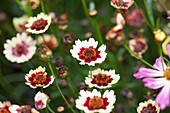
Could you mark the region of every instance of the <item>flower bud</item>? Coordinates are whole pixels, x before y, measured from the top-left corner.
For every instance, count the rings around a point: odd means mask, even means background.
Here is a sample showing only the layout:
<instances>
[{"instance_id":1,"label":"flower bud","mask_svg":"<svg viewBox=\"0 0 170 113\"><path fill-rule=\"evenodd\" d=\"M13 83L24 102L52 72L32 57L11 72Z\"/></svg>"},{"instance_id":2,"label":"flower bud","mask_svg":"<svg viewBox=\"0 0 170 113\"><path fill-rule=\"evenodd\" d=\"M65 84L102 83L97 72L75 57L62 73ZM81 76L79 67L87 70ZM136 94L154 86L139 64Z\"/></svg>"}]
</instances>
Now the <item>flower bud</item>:
<instances>
[{"instance_id":1,"label":"flower bud","mask_svg":"<svg viewBox=\"0 0 170 113\"><path fill-rule=\"evenodd\" d=\"M48 62L52 57L52 51L44 44L42 44L39 48L38 50L39 52L40 59L46 62Z\"/></svg>"},{"instance_id":2,"label":"flower bud","mask_svg":"<svg viewBox=\"0 0 170 113\"><path fill-rule=\"evenodd\" d=\"M57 109L57 112L63 112L64 111L64 107L63 106L59 106Z\"/></svg>"},{"instance_id":3,"label":"flower bud","mask_svg":"<svg viewBox=\"0 0 170 113\"><path fill-rule=\"evenodd\" d=\"M66 44L72 44L74 41L74 35L72 33L68 33L64 35L63 38L63 42Z\"/></svg>"},{"instance_id":4,"label":"flower bud","mask_svg":"<svg viewBox=\"0 0 170 113\"><path fill-rule=\"evenodd\" d=\"M94 2L90 2L89 8L90 6L89 10L89 14L91 17L96 16L98 12L97 11L96 9L95 11L95 6Z\"/></svg>"},{"instance_id":5,"label":"flower bud","mask_svg":"<svg viewBox=\"0 0 170 113\"><path fill-rule=\"evenodd\" d=\"M162 42L166 39L166 35L162 30L158 29L158 30L153 31L154 36L156 41L161 43Z\"/></svg>"},{"instance_id":6,"label":"flower bud","mask_svg":"<svg viewBox=\"0 0 170 113\"><path fill-rule=\"evenodd\" d=\"M67 78L69 73L68 72L68 68L66 66L62 65L63 66L56 67L58 73L58 77L61 79L63 79Z\"/></svg>"},{"instance_id":7,"label":"flower bud","mask_svg":"<svg viewBox=\"0 0 170 113\"><path fill-rule=\"evenodd\" d=\"M57 21L59 29L62 30L66 30L68 27L67 20L59 18Z\"/></svg>"}]
</instances>

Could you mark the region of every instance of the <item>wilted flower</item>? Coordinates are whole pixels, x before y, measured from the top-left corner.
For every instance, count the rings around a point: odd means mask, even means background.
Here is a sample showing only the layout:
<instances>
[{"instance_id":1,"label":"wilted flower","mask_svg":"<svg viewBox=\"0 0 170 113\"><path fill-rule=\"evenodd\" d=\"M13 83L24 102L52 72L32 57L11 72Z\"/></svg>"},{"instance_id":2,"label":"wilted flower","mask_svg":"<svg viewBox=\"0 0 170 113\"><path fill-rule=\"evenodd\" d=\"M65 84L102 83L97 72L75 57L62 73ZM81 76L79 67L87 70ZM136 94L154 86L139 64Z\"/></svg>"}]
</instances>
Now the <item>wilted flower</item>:
<instances>
[{"instance_id":1,"label":"wilted flower","mask_svg":"<svg viewBox=\"0 0 170 113\"><path fill-rule=\"evenodd\" d=\"M25 26L27 27L26 31L32 33L39 34L40 33L44 33L48 28L51 23L51 16L49 16L41 12L41 13L36 16L38 17L30 17L27 24Z\"/></svg>"},{"instance_id":2,"label":"wilted flower","mask_svg":"<svg viewBox=\"0 0 170 113\"><path fill-rule=\"evenodd\" d=\"M40 4L40 0L30 0L30 5L32 9L36 9ZM28 4L28 0L21 0L21 4L22 2L25 6L26 5Z\"/></svg>"},{"instance_id":3,"label":"wilted flower","mask_svg":"<svg viewBox=\"0 0 170 113\"><path fill-rule=\"evenodd\" d=\"M40 59L46 62L48 62L52 57L52 50L51 50L44 44L42 44L39 48L38 50L39 52Z\"/></svg>"},{"instance_id":4,"label":"wilted flower","mask_svg":"<svg viewBox=\"0 0 170 113\"><path fill-rule=\"evenodd\" d=\"M58 67L56 67L58 75L58 76L60 79L64 79L67 78L69 73L68 72L68 68L66 66L62 65Z\"/></svg>"},{"instance_id":5,"label":"wilted flower","mask_svg":"<svg viewBox=\"0 0 170 113\"><path fill-rule=\"evenodd\" d=\"M6 58L12 62L21 63L25 62L32 58L32 57L35 53L36 49L36 41L35 41L30 37L32 36L26 36L28 35L24 32L21 34L18 33L15 38L14 36L11 40L7 40L7 43L4 44L5 51L4 49L3 53L4 53Z\"/></svg>"},{"instance_id":6,"label":"wilted flower","mask_svg":"<svg viewBox=\"0 0 170 113\"><path fill-rule=\"evenodd\" d=\"M115 94L114 96L114 92L115 91L111 90L112 91L106 90L103 95L95 89L91 92L82 90L80 91L80 95L78 99L76 99L76 107L81 110L82 110L86 113L96 113L94 112L103 113L110 113L114 107L113 104L115 103L116 99Z\"/></svg>"},{"instance_id":7,"label":"wilted flower","mask_svg":"<svg viewBox=\"0 0 170 113\"><path fill-rule=\"evenodd\" d=\"M50 101L49 96L44 93L41 93L40 91L35 95L34 99L35 103L35 107L40 110L46 108L49 102Z\"/></svg>"},{"instance_id":8,"label":"wilted flower","mask_svg":"<svg viewBox=\"0 0 170 113\"><path fill-rule=\"evenodd\" d=\"M53 35L47 34L43 34L43 37L41 36L40 35L37 39L37 44L40 45L44 43L45 43L46 46L50 49L56 49L54 48L58 47L58 42L55 36Z\"/></svg>"},{"instance_id":9,"label":"wilted flower","mask_svg":"<svg viewBox=\"0 0 170 113\"><path fill-rule=\"evenodd\" d=\"M13 113L9 111L9 107L12 105L10 101L4 101L3 104L0 100L0 113Z\"/></svg>"},{"instance_id":10,"label":"wilted flower","mask_svg":"<svg viewBox=\"0 0 170 113\"><path fill-rule=\"evenodd\" d=\"M72 44L74 41L74 35L72 33L68 33L64 35L63 38L63 42L66 44Z\"/></svg>"},{"instance_id":11,"label":"wilted flower","mask_svg":"<svg viewBox=\"0 0 170 113\"><path fill-rule=\"evenodd\" d=\"M99 46L101 47L97 50L95 50L98 44L98 42L93 39L95 38L90 38L88 42L87 40L81 42L80 40L76 40L75 43L75 45L73 45L73 49L70 50L71 53L74 58L77 58L75 59L82 61L78 64L83 65L88 64L89 66L93 66L97 63L101 63L105 60L107 53L105 52L106 48L106 45Z\"/></svg>"},{"instance_id":12,"label":"wilted flower","mask_svg":"<svg viewBox=\"0 0 170 113\"><path fill-rule=\"evenodd\" d=\"M140 29L138 30L137 29L133 30L133 31L129 33L130 38L142 38L143 36L144 29Z\"/></svg>"},{"instance_id":13,"label":"wilted flower","mask_svg":"<svg viewBox=\"0 0 170 113\"><path fill-rule=\"evenodd\" d=\"M152 100L150 99L144 102L139 103L139 105L137 109L137 112L140 113L159 113L160 111L160 110L159 106L154 103L156 102Z\"/></svg>"},{"instance_id":14,"label":"wilted flower","mask_svg":"<svg viewBox=\"0 0 170 113\"><path fill-rule=\"evenodd\" d=\"M102 89L112 87L112 85L117 83L120 78L119 74L115 74L115 70L110 70L108 71L102 70L99 68L93 71L92 72L92 76L90 71L88 77L85 78L85 82L88 86L89 84L89 87L96 87L100 89Z\"/></svg>"},{"instance_id":15,"label":"wilted flower","mask_svg":"<svg viewBox=\"0 0 170 113\"><path fill-rule=\"evenodd\" d=\"M161 42L163 42L165 40L166 36L164 32L159 29L154 31L153 32L154 36L156 41Z\"/></svg>"},{"instance_id":16,"label":"wilted flower","mask_svg":"<svg viewBox=\"0 0 170 113\"><path fill-rule=\"evenodd\" d=\"M138 38L136 39L131 39L129 42L129 48L134 52L140 57L142 58L142 54L145 53L148 48L145 38ZM132 52L131 55L135 57Z\"/></svg>"},{"instance_id":17,"label":"wilted flower","mask_svg":"<svg viewBox=\"0 0 170 113\"><path fill-rule=\"evenodd\" d=\"M163 42L162 47L163 52L165 55L169 55L169 59L170 58L170 54L168 54L170 50L170 36L167 36L166 40Z\"/></svg>"},{"instance_id":18,"label":"wilted flower","mask_svg":"<svg viewBox=\"0 0 170 113\"><path fill-rule=\"evenodd\" d=\"M142 16L137 8L136 8L131 12L132 13L128 15L127 18L127 23L132 26L135 27L140 27L144 24L142 23L145 23L145 20ZM143 10L141 9L140 9L143 14L144 14Z\"/></svg>"},{"instance_id":19,"label":"wilted flower","mask_svg":"<svg viewBox=\"0 0 170 113\"><path fill-rule=\"evenodd\" d=\"M13 20L13 24L16 30L16 31L21 32L25 32L26 30L25 24L26 24L29 18L27 15L24 15L20 17L14 17Z\"/></svg>"},{"instance_id":20,"label":"wilted flower","mask_svg":"<svg viewBox=\"0 0 170 113\"><path fill-rule=\"evenodd\" d=\"M125 10L129 8L134 2L134 0L111 0L111 5L117 9L120 9Z\"/></svg>"},{"instance_id":21,"label":"wilted flower","mask_svg":"<svg viewBox=\"0 0 170 113\"><path fill-rule=\"evenodd\" d=\"M155 100L158 105L160 106L161 110L165 109L170 103L170 89L169 91L170 87L170 77L169 75L170 71L170 67L165 64L163 57L159 57L158 59L157 57L155 64L152 66L156 69L145 68L145 67L140 68L138 72L134 74L134 77L138 78L136 79L144 78L144 79L142 80L145 86L151 89L158 89L162 88L158 95L157 95ZM143 77L147 77L145 78Z\"/></svg>"},{"instance_id":22,"label":"wilted flower","mask_svg":"<svg viewBox=\"0 0 170 113\"><path fill-rule=\"evenodd\" d=\"M9 107L10 112L13 113L40 113L35 109L30 107L32 106L28 105L24 105L20 107L19 105L13 105Z\"/></svg>"},{"instance_id":23,"label":"wilted flower","mask_svg":"<svg viewBox=\"0 0 170 113\"><path fill-rule=\"evenodd\" d=\"M58 25L58 28L61 30L66 30L68 28L68 24L66 19L61 19L60 17L57 21Z\"/></svg>"},{"instance_id":24,"label":"wilted flower","mask_svg":"<svg viewBox=\"0 0 170 113\"><path fill-rule=\"evenodd\" d=\"M52 76L51 76L47 78L47 73L45 71L45 66L43 69L40 65L38 68L34 70L30 70L28 74L25 75L25 78L27 82L24 84L31 86L29 87L36 89L34 88L41 87L46 88L47 87L51 84L52 84L55 78Z\"/></svg>"}]
</instances>

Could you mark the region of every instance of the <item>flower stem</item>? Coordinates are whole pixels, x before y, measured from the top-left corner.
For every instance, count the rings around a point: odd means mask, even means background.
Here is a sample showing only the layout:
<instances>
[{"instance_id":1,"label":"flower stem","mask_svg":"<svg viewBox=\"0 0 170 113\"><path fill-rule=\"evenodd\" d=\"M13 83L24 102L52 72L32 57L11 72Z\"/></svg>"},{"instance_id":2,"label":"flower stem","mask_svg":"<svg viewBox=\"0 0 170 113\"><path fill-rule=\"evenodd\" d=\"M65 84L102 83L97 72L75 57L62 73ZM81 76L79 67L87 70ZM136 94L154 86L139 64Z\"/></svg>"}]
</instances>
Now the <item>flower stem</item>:
<instances>
[{"instance_id":1,"label":"flower stem","mask_svg":"<svg viewBox=\"0 0 170 113\"><path fill-rule=\"evenodd\" d=\"M50 113L49 112L47 108L47 106L45 107L46 113ZM42 87L41 88L42 93L44 93L44 91Z\"/></svg>"},{"instance_id":2,"label":"flower stem","mask_svg":"<svg viewBox=\"0 0 170 113\"><path fill-rule=\"evenodd\" d=\"M57 88L59 91L63 99L66 103L73 113L76 113L67 101L62 92L58 84L57 79L55 79L55 83L57 87ZM48 65L53 76L54 78L55 76L55 75L50 62L48 62Z\"/></svg>"},{"instance_id":3,"label":"flower stem","mask_svg":"<svg viewBox=\"0 0 170 113\"><path fill-rule=\"evenodd\" d=\"M41 8L43 12L44 14L45 12L44 4L43 0L41 0Z\"/></svg>"},{"instance_id":4,"label":"flower stem","mask_svg":"<svg viewBox=\"0 0 170 113\"><path fill-rule=\"evenodd\" d=\"M161 0L163 6L168 16L169 15L170 17L170 14L168 12L164 2L162 1L164 0Z\"/></svg>"},{"instance_id":5,"label":"flower stem","mask_svg":"<svg viewBox=\"0 0 170 113\"><path fill-rule=\"evenodd\" d=\"M31 13L31 11L30 11L22 4L20 0L16 0L16 1L23 11L29 15L29 16L33 15ZM28 5L29 5L29 4L28 3Z\"/></svg>"},{"instance_id":6,"label":"flower stem","mask_svg":"<svg viewBox=\"0 0 170 113\"><path fill-rule=\"evenodd\" d=\"M31 7L31 5L30 0L28 0L28 2L27 6L30 16L34 15L33 14Z\"/></svg>"},{"instance_id":7,"label":"flower stem","mask_svg":"<svg viewBox=\"0 0 170 113\"><path fill-rule=\"evenodd\" d=\"M65 79L68 85L72 91L76 98L77 98L77 95L73 88L69 82L68 77Z\"/></svg>"},{"instance_id":8,"label":"flower stem","mask_svg":"<svg viewBox=\"0 0 170 113\"><path fill-rule=\"evenodd\" d=\"M92 79L92 66L90 66L90 73Z\"/></svg>"},{"instance_id":9,"label":"flower stem","mask_svg":"<svg viewBox=\"0 0 170 113\"><path fill-rule=\"evenodd\" d=\"M123 44L126 49L131 53L137 57L137 58L150 67L154 69L157 69L155 68L149 63L142 58L140 57L129 48L127 44L123 43L125 44Z\"/></svg>"},{"instance_id":10,"label":"flower stem","mask_svg":"<svg viewBox=\"0 0 170 113\"><path fill-rule=\"evenodd\" d=\"M56 113L50 108L49 104L47 107L48 109L51 113Z\"/></svg>"}]
</instances>

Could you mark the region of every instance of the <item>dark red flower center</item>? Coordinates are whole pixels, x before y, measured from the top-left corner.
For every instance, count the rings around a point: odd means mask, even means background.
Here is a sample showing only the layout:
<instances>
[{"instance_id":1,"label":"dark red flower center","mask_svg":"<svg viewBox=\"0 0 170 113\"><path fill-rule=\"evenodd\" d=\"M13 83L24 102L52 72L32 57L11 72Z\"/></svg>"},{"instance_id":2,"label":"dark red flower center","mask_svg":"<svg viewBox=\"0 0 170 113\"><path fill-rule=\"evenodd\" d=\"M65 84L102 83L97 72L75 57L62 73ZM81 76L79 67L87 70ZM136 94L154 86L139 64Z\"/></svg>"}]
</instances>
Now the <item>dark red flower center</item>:
<instances>
[{"instance_id":1,"label":"dark red flower center","mask_svg":"<svg viewBox=\"0 0 170 113\"><path fill-rule=\"evenodd\" d=\"M111 83L113 79L114 78L110 78L111 76L110 75L108 76L109 75L99 73L98 75L93 75L94 78L93 79L91 82L93 84L97 84L99 86L107 86L109 82L110 83Z\"/></svg>"},{"instance_id":2,"label":"dark red flower center","mask_svg":"<svg viewBox=\"0 0 170 113\"><path fill-rule=\"evenodd\" d=\"M118 6L116 7L128 7L129 2L125 2L122 0L117 0L113 3L116 5Z\"/></svg>"},{"instance_id":3,"label":"dark red flower center","mask_svg":"<svg viewBox=\"0 0 170 113\"><path fill-rule=\"evenodd\" d=\"M36 3L33 1L31 1L30 4L32 6Z\"/></svg>"},{"instance_id":4,"label":"dark red flower center","mask_svg":"<svg viewBox=\"0 0 170 113\"><path fill-rule=\"evenodd\" d=\"M140 41L136 41L136 44L134 46L134 52L136 52L136 53L140 52L146 48L144 47L146 47L144 43Z\"/></svg>"},{"instance_id":5,"label":"dark red flower center","mask_svg":"<svg viewBox=\"0 0 170 113\"><path fill-rule=\"evenodd\" d=\"M143 108L141 112L142 113L157 113L156 108L155 106L152 106L152 104L148 104L148 106L147 107L143 107Z\"/></svg>"},{"instance_id":6,"label":"dark red flower center","mask_svg":"<svg viewBox=\"0 0 170 113\"><path fill-rule=\"evenodd\" d=\"M19 24L19 26L24 32L26 29L25 25L27 23L25 23L23 24Z\"/></svg>"},{"instance_id":7,"label":"dark red flower center","mask_svg":"<svg viewBox=\"0 0 170 113\"><path fill-rule=\"evenodd\" d=\"M170 67L168 66L164 72L164 75L167 80L170 80Z\"/></svg>"},{"instance_id":8,"label":"dark red flower center","mask_svg":"<svg viewBox=\"0 0 170 113\"><path fill-rule=\"evenodd\" d=\"M40 72L36 74L33 79L33 82L37 84L43 84L46 80L46 73L44 72Z\"/></svg>"},{"instance_id":9,"label":"dark red flower center","mask_svg":"<svg viewBox=\"0 0 170 113\"><path fill-rule=\"evenodd\" d=\"M0 109L0 113L9 113L8 110L4 109Z\"/></svg>"},{"instance_id":10,"label":"dark red flower center","mask_svg":"<svg viewBox=\"0 0 170 113\"><path fill-rule=\"evenodd\" d=\"M25 56L28 52L28 48L29 46L28 44L27 46L23 40L21 44L17 44L15 48L13 46L12 50L12 54L15 56L20 57L23 53Z\"/></svg>"},{"instance_id":11,"label":"dark red flower center","mask_svg":"<svg viewBox=\"0 0 170 113\"><path fill-rule=\"evenodd\" d=\"M47 20L45 20L42 18L34 22L33 23L31 27L30 26L31 30L36 30L37 31L46 29L45 28L47 24L48 26L48 24Z\"/></svg>"},{"instance_id":12,"label":"dark red flower center","mask_svg":"<svg viewBox=\"0 0 170 113\"><path fill-rule=\"evenodd\" d=\"M78 52L79 57L81 60L85 60L85 62L90 63L91 61L95 61L98 59L96 58L101 58L100 53L101 52L97 50L96 52L94 47L93 49L93 46L88 47L90 48L85 48L83 47L81 48L79 54Z\"/></svg>"},{"instance_id":13,"label":"dark red flower center","mask_svg":"<svg viewBox=\"0 0 170 113\"><path fill-rule=\"evenodd\" d=\"M107 102L108 98L101 98L97 96L92 97L94 98L87 97L87 99L85 103L84 102L84 106L88 107L89 110L102 109L106 109L106 106L110 103Z\"/></svg>"},{"instance_id":14,"label":"dark red flower center","mask_svg":"<svg viewBox=\"0 0 170 113\"><path fill-rule=\"evenodd\" d=\"M22 106L20 110L20 113L31 113L31 106L29 105L24 105L26 106Z\"/></svg>"}]
</instances>

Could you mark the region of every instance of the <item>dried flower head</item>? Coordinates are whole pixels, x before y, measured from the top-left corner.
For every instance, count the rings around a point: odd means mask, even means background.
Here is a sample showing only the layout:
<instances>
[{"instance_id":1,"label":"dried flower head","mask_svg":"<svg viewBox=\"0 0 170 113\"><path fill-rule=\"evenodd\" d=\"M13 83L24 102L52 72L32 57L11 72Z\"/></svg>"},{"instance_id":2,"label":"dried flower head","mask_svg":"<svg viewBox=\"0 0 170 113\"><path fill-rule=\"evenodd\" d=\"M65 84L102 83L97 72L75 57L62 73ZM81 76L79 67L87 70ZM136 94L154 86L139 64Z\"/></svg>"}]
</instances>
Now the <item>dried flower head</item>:
<instances>
[{"instance_id":1,"label":"dried flower head","mask_svg":"<svg viewBox=\"0 0 170 113\"><path fill-rule=\"evenodd\" d=\"M111 0L111 5L117 9L125 10L129 8L134 2L134 0Z\"/></svg>"},{"instance_id":2,"label":"dried flower head","mask_svg":"<svg viewBox=\"0 0 170 113\"><path fill-rule=\"evenodd\" d=\"M33 40L31 36L26 36L28 35L24 32L21 34L18 33L15 38L14 36L11 40L7 40L7 43L4 44L5 51L4 49L3 53L4 53L6 58L12 62L21 63L25 62L32 58L32 57L35 53L36 49L36 41Z\"/></svg>"},{"instance_id":3,"label":"dried flower head","mask_svg":"<svg viewBox=\"0 0 170 113\"><path fill-rule=\"evenodd\" d=\"M27 24L25 25L27 29L25 30L28 32L36 34L43 33L46 31L51 23L51 16L49 16L41 12L41 13L36 16L38 17L30 17Z\"/></svg>"},{"instance_id":4,"label":"dried flower head","mask_svg":"<svg viewBox=\"0 0 170 113\"><path fill-rule=\"evenodd\" d=\"M158 29L158 30L153 31L154 36L156 41L158 42L162 42L166 39L166 35L162 30Z\"/></svg>"},{"instance_id":5,"label":"dried flower head","mask_svg":"<svg viewBox=\"0 0 170 113\"><path fill-rule=\"evenodd\" d=\"M139 103L139 107L137 108L137 112L140 113L159 113L160 111L160 110L159 106L155 104L155 101L154 101L150 99L144 102Z\"/></svg>"},{"instance_id":6,"label":"dried flower head","mask_svg":"<svg viewBox=\"0 0 170 113\"><path fill-rule=\"evenodd\" d=\"M40 59L46 62L47 62L53 57L52 54L52 50L51 50L44 44L43 44L39 47L38 52L39 50L39 55Z\"/></svg>"},{"instance_id":7,"label":"dried flower head","mask_svg":"<svg viewBox=\"0 0 170 113\"><path fill-rule=\"evenodd\" d=\"M26 27L25 26L29 18L27 15L24 15L20 17L14 17L13 20L13 24L17 32L25 32L26 31Z\"/></svg>"},{"instance_id":8,"label":"dried flower head","mask_svg":"<svg viewBox=\"0 0 170 113\"><path fill-rule=\"evenodd\" d=\"M64 79L68 77L69 73L68 72L68 68L66 66L62 65L58 67L56 67L58 75L58 76L60 79Z\"/></svg>"},{"instance_id":9,"label":"dried flower head","mask_svg":"<svg viewBox=\"0 0 170 113\"><path fill-rule=\"evenodd\" d=\"M145 38L139 38L137 39L131 39L129 42L129 48L134 52L140 57L142 58L142 54L145 53L148 48ZM130 54L135 57L132 53Z\"/></svg>"},{"instance_id":10,"label":"dried flower head","mask_svg":"<svg viewBox=\"0 0 170 113\"><path fill-rule=\"evenodd\" d=\"M58 42L55 36L53 35L47 34L43 34L43 35L38 37L37 40L37 44L40 45L44 43L45 43L46 46L50 49L56 49L54 48L58 47Z\"/></svg>"},{"instance_id":11,"label":"dried flower head","mask_svg":"<svg viewBox=\"0 0 170 113\"><path fill-rule=\"evenodd\" d=\"M72 33L68 33L64 35L63 38L63 42L66 44L72 44L74 41L74 35Z\"/></svg>"},{"instance_id":12,"label":"dried flower head","mask_svg":"<svg viewBox=\"0 0 170 113\"><path fill-rule=\"evenodd\" d=\"M45 71L45 66L44 68L40 66L38 68L34 70L30 70L28 74L25 75L25 78L27 82L24 84L31 86L29 87L36 89L34 88L41 87L46 88L47 87L51 84L52 84L55 78L53 76L47 77L47 73Z\"/></svg>"}]
</instances>

